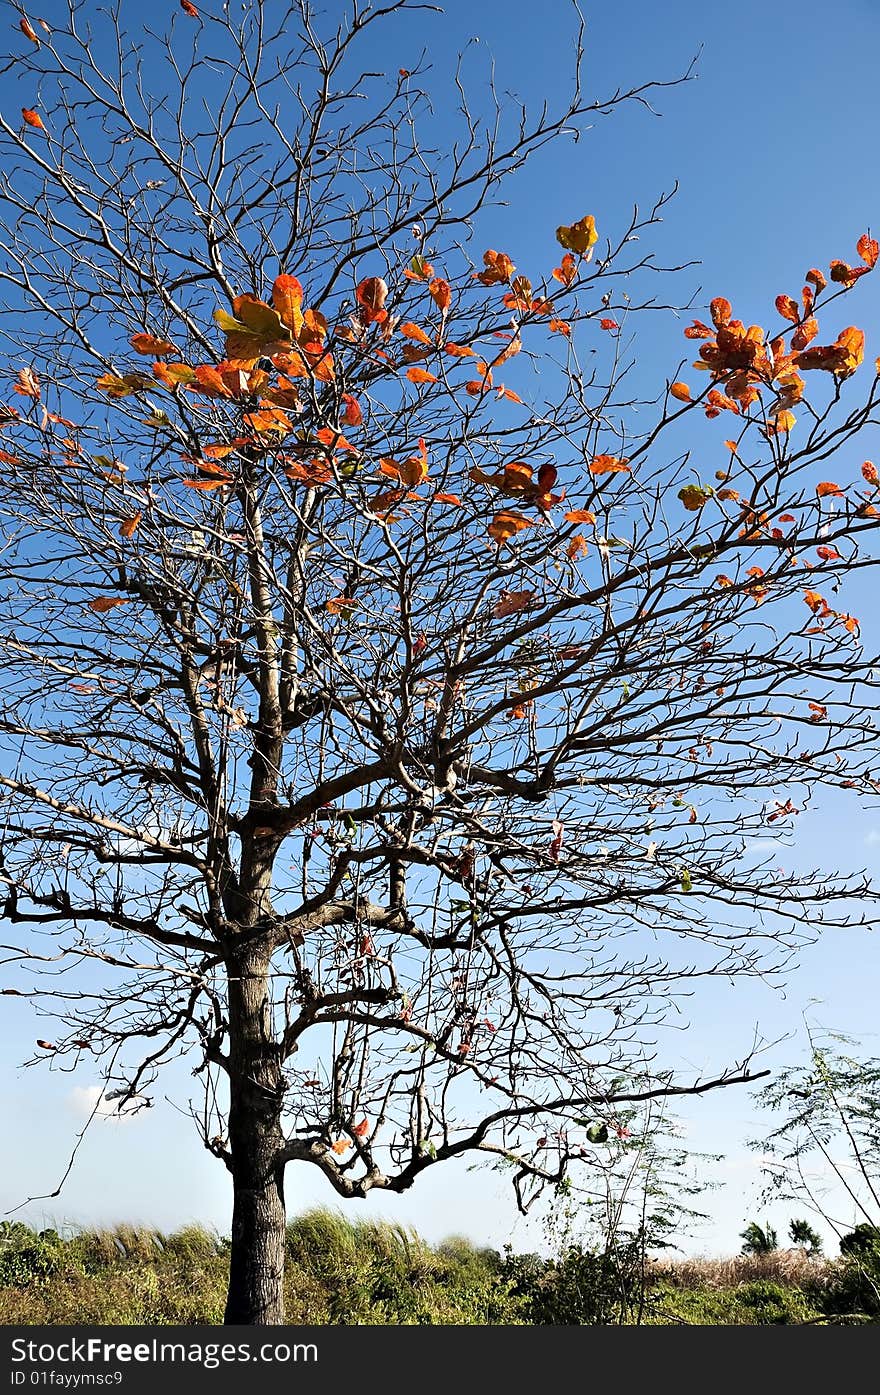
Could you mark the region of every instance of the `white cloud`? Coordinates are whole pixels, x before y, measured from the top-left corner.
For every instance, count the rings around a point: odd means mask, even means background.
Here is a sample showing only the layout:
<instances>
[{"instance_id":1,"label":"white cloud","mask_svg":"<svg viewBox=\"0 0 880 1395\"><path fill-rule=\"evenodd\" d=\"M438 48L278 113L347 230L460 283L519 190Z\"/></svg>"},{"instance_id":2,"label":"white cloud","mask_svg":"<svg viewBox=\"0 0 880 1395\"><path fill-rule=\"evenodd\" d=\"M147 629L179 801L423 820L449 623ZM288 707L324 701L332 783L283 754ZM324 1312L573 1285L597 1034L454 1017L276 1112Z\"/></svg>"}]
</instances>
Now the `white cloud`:
<instances>
[{"instance_id":1,"label":"white cloud","mask_svg":"<svg viewBox=\"0 0 880 1395\"><path fill-rule=\"evenodd\" d=\"M101 1085L73 1086L67 1097L68 1106L78 1118L86 1120L92 1117L114 1120L121 1123L129 1123L139 1116L146 1102L141 1095L126 1101L117 1101L107 1097Z\"/></svg>"}]
</instances>

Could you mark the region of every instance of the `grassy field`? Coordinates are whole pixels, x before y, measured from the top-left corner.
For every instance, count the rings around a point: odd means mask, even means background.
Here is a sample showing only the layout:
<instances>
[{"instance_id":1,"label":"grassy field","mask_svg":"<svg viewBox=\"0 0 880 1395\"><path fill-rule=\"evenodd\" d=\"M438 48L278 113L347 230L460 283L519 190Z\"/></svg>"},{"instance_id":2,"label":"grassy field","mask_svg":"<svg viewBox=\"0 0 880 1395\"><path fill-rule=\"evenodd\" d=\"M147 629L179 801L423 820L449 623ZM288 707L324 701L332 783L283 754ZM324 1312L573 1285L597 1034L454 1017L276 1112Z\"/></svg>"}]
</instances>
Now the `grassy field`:
<instances>
[{"instance_id":1,"label":"grassy field","mask_svg":"<svg viewBox=\"0 0 880 1395\"><path fill-rule=\"evenodd\" d=\"M878 1320L876 1280L846 1261L814 1260L790 1251L722 1260L650 1261L647 1268L573 1247L557 1260L478 1249L458 1238L433 1248L407 1229L383 1223L351 1222L332 1211L317 1210L293 1220L288 1227L287 1310L289 1323L332 1325L554 1324L625 1323L707 1325L767 1325ZM154 1324L215 1325L222 1321L229 1248L224 1240L194 1225L169 1235L148 1229L124 1226L65 1235L6 1224L0 1227L0 1324Z\"/></svg>"}]
</instances>

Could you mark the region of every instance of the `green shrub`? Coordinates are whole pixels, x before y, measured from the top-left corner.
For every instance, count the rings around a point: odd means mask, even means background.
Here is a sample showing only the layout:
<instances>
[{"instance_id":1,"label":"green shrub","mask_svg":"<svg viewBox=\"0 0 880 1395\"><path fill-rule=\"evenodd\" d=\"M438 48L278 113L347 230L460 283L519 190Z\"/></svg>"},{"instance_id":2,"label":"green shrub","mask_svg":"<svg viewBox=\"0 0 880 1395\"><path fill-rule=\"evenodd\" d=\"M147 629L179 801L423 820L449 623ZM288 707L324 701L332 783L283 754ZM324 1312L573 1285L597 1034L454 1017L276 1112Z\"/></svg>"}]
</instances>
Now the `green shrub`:
<instances>
[{"instance_id":1,"label":"green shrub","mask_svg":"<svg viewBox=\"0 0 880 1395\"><path fill-rule=\"evenodd\" d=\"M759 1325L799 1325L820 1315L805 1293L797 1287L776 1282L760 1280L730 1288L707 1288L681 1289L662 1284L650 1291L646 1307L646 1321L653 1325L669 1324L754 1326Z\"/></svg>"}]
</instances>

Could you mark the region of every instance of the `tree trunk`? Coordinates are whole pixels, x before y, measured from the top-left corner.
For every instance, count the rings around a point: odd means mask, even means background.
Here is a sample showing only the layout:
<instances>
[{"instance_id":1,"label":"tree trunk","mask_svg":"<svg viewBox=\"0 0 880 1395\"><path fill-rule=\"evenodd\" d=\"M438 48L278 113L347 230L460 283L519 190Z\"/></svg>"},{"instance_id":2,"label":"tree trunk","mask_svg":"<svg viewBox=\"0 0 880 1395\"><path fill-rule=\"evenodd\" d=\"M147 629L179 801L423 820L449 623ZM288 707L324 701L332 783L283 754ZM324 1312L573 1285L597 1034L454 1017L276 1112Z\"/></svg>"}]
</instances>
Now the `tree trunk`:
<instances>
[{"instance_id":1,"label":"tree trunk","mask_svg":"<svg viewBox=\"0 0 880 1395\"><path fill-rule=\"evenodd\" d=\"M284 1323L285 1217L282 1152L284 1141L280 1122L283 1088L277 1048L272 1041L267 959L253 954L230 966L229 1011L230 1112L229 1139L234 1196L229 1287L224 1322L228 1324L271 1325Z\"/></svg>"}]
</instances>

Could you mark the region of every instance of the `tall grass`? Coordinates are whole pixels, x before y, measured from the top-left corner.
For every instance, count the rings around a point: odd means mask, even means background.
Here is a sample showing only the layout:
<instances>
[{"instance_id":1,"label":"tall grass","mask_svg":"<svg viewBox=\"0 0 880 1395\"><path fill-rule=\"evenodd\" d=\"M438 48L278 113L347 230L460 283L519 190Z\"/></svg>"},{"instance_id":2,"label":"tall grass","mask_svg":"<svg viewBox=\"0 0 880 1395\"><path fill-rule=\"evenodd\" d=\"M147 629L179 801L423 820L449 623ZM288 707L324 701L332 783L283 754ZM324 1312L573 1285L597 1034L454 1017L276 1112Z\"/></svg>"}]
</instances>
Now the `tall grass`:
<instances>
[{"instance_id":1,"label":"tall grass","mask_svg":"<svg viewBox=\"0 0 880 1395\"><path fill-rule=\"evenodd\" d=\"M104 1229L83 1229L65 1237L51 1231L38 1234L22 1226L0 1238L0 1324L156 1324L213 1325L222 1321L228 1272L228 1242L193 1225L168 1235L148 1228L122 1225ZM288 1226L286 1288L288 1322L299 1324L480 1324L517 1321L517 1301L501 1271L500 1257L459 1240L434 1250L411 1229L371 1219L352 1222L333 1210L318 1209L293 1219Z\"/></svg>"},{"instance_id":2,"label":"tall grass","mask_svg":"<svg viewBox=\"0 0 880 1395\"><path fill-rule=\"evenodd\" d=\"M657 1260L648 1267L643 1301L623 1306L604 1257L574 1246L555 1260L484 1250L459 1237L431 1247L412 1229L382 1221L349 1219L336 1211L319 1208L291 1220L287 1230L286 1303L289 1323L314 1325L582 1324L640 1320L653 1324L716 1325L796 1324L849 1313L863 1300L846 1260L809 1259L796 1250L718 1259ZM148 1227L124 1225L59 1233L0 1223L0 1324L211 1325L222 1323L229 1263L229 1241L194 1224L169 1234Z\"/></svg>"}]
</instances>

